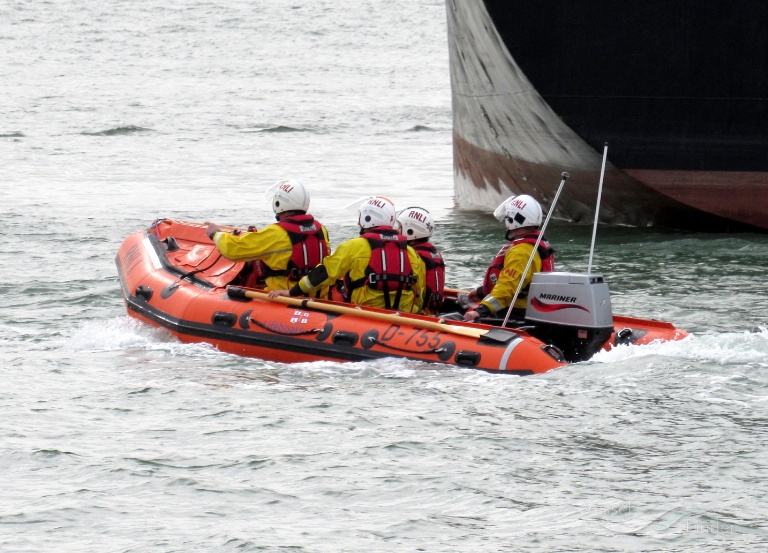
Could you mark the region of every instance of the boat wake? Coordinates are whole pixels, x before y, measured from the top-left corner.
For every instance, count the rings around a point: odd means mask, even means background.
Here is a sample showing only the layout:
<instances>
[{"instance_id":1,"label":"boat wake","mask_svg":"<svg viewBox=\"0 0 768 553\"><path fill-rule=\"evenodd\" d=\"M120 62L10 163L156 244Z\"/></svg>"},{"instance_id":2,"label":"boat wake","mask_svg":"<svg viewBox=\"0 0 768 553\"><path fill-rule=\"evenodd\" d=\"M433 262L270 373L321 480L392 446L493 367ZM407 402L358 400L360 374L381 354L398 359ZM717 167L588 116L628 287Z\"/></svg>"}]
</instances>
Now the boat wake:
<instances>
[{"instance_id":1,"label":"boat wake","mask_svg":"<svg viewBox=\"0 0 768 553\"><path fill-rule=\"evenodd\" d=\"M76 328L71 335L64 340L63 349L67 351L80 352L96 352L130 350L135 350L151 352L164 351L173 356L185 355L192 356L216 356L220 353L208 344L183 344L164 328L159 328L148 325L127 316L122 316L104 321L94 320L86 321Z\"/></svg>"},{"instance_id":2,"label":"boat wake","mask_svg":"<svg viewBox=\"0 0 768 553\"><path fill-rule=\"evenodd\" d=\"M755 331L700 335L690 335L682 340L639 345L620 345L609 351L600 351L589 361L580 365L598 364L605 365L663 358L667 360L686 361L697 363L715 363L719 365L750 365L756 367L768 367L768 328L760 328ZM149 352L165 351L170 356L184 356L229 359L231 355L217 350L208 344L182 343L166 330L154 327L128 316L124 316L106 320L85 321L63 343L64 350L80 352L87 351L95 352L125 350L141 350ZM316 375L324 374L351 377L385 376L391 378L409 378L415 370L421 372L425 369L439 369L442 365L394 358L386 358L373 361L347 362L323 361L290 364L276 363L265 363L269 366L289 368Z\"/></svg>"},{"instance_id":3,"label":"boat wake","mask_svg":"<svg viewBox=\"0 0 768 553\"><path fill-rule=\"evenodd\" d=\"M128 317L117 317L106 321L94 320L86 321L72 331L74 332L65 341L64 347L69 350L76 351L111 351L132 348L140 348L145 347L152 348L175 339L167 331L150 327Z\"/></svg>"},{"instance_id":4,"label":"boat wake","mask_svg":"<svg viewBox=\"0 0 768 553\"><path fill-rule=\"evenodd\" d=\"M697 335L692 334L681 340L676 341L660 342L643 345L624 345L618 346L609 351L600 351L589 361L592 363L612 363L652 356L661 356L683 360L712 363L723 365L751 365L768 368L768 328L763 327L753 331Z\"/></svg>"}]
</instances>

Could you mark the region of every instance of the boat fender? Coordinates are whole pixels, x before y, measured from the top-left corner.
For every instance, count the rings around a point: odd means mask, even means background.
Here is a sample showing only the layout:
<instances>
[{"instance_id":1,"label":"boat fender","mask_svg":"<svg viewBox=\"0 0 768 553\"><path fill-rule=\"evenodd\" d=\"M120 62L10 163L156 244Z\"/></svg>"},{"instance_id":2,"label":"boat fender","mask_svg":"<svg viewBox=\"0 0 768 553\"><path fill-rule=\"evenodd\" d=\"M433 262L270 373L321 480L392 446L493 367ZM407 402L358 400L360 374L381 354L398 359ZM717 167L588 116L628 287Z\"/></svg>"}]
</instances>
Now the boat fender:
<instances>
[{"instance_id":1,"label":"boat fender","mask_svg":"<svg viewBox=\"0 0 768 553\"><path fill-rule=\"evenodd\" d=\"M238 318L236 314L228 312L216 311L212 316L212 321L213 325L218 326L222 326L233 327L237 322Z\"/></svg>"},{"instance_id":2,"label":"boat fender","mask_svg":"<svg viewBox=\"0 0 768 553\"><path fill-rule=\"evenodd\" d=\"M473 367L478 365L480 361L481 357L480 352L461 350L456 355L454 360L457 364L465 366Z\"/></svg>"},{"instance_id":3,"label":"boat fender","mask_svg":"<svg viewBox=\"0 0 768 553\"><path fill-rule=\"evenodd\" d=\"M139 285L136 289L134 295L138 298L140 298L147 302L150 300L153 294L153 290L149 287L145 285Z\"/></svg>"},{"instance_id":4,"label":"boat fender","mask_svg":"<svg viewBox=\"0 0 768 553\"><path fill-rule=\"evenodd\" d=\"M332 344L338 344L345 345L351 347L355 347L359 339L359 335L355 332L339 330L333 335L332 340Z\"/></svg>"}]
</instances>

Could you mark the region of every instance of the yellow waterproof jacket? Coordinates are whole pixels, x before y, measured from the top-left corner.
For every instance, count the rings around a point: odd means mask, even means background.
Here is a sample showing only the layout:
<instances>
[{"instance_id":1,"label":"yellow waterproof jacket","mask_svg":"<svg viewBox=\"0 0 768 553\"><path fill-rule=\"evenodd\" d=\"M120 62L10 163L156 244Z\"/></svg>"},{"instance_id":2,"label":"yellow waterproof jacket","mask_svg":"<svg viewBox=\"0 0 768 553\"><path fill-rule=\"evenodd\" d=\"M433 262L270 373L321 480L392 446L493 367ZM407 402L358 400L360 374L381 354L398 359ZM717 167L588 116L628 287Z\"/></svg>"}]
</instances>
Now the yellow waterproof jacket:
<instances>
[{"instance_id":1,"label":"yellow waterproof jacket","mask_svg":"<svg viewBox=\"0 0 768 553\"><path fill-rule=\"evenodd\" d=\"M287 269L293 250L292 242L286 230L276 223L259 230L238 235L220 231L215 233L212 238L217 248L225 258L235 261L243 261L262 260L267 267L276 271L282 271ZM267 290L281 290L290 288L296 283L286 275L268 276L265 281ZM327 230L323 225L322 229L325 240L330 245Z\"/></svg>"},{"instance_id":2,"label":"yellow waterproof jacket","mask_svg":"<svg viewBox=\"0 0 768 553\"><path fill-rule=\"evenodd\" d=\"M367 238L357 237L341 243L333 254L325 258L322 264L327 272L327 278L321 283L315 286L331 286L348 275L350 280L354 281L365 277L371 256L371 248ZM422 300L421 291L425 289L425 269L424 264L417 252L412 247L406 246L413 273L417 281L412 290L406 290L402 292L399 310L405 312L418 312L422 306ZM380 308L385 308L384 291L372 289L368 286L360 286L352 291L350 301L355 304ZM299 282L299 287L306 294L315 289L310 280L311 274L302 278Z\"/></svg>"},{"instance_id":3,"label":"yellow waterproof jacket","mask_svg":"<svg viewBox=\"0 0 768 553\"><path fill-rule=\"evenodd\" d=\"M520 282L523 273L533 250L533 244L522 242L511 247L505 254L503 267L499 274L497 282L489 294L485 296L480 303L490 309L491 313L495 313L509 306ZM524 290L530 285L534 273L542 271L542 259L537 251L525 278ZM520 295L515 304L515 308L525 309L527 305L527 299L524 293Z\"/></svg>"}]
</instances>

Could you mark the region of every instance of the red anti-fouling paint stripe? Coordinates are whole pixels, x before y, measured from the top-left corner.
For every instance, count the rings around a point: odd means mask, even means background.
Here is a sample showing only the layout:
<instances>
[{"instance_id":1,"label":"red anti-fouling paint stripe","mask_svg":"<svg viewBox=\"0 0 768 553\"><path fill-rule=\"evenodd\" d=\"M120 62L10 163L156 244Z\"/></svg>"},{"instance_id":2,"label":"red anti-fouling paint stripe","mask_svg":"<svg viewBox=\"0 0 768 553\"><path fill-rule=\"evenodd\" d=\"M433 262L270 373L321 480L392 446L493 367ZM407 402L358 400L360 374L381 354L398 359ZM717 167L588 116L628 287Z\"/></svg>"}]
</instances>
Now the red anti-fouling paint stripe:
<instances>
[{"instance_id":1,"label":"red anti-fouling paint stripe","mask_svg":"<svg viewBox=\"0 0 768 553\"><path fill-rule=\"evenodd\" d=\"M551 312L560 310L564 309L573 308L580 309L589 312L589 310L582 306L574 304L548 304L543 302L537 298L533 298L531 301L532 306L537 310L543 312Z\"/></svg>"}]
</instances>

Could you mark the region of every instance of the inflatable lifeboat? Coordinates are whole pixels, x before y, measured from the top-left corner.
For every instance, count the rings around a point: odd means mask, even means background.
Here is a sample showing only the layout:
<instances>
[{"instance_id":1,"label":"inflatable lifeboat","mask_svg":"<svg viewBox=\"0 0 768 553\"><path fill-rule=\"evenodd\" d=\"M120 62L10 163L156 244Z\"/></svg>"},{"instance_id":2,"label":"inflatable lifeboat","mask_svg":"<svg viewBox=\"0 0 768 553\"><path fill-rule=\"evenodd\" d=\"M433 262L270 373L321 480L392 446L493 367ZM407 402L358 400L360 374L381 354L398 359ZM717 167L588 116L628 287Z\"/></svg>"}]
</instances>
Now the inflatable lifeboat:
<instances>
[{"instance_id":1,"label":"inflatable lifeboat","mask_svg":"<svg viewBox=\"0 0 768 553\"><path fill-rule=\"evenodd\" d=\"M123 296L128 314L152 325L165 328L183 342L207 342L224 352L278 362L357 361L396 357L518 375L540 373L591 357L596 351L622 344L681 339L687 334L668 323L612 316L607 288L601 275L570 273L537 273L529 291L530 305L524 321L514 321L514 327L500 325L502 321L487 320L479 324L357 306L341 302L310 298L269 298L264 291L244 284L245 263L237 263L222 257L205 234L206 225L165 219L127 237L119 248L116 261ZM447 290L446 309L451 310L457 291Z\"/></svg>"}]
</instances>

